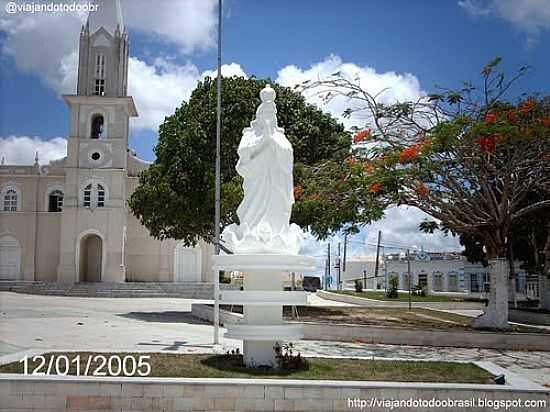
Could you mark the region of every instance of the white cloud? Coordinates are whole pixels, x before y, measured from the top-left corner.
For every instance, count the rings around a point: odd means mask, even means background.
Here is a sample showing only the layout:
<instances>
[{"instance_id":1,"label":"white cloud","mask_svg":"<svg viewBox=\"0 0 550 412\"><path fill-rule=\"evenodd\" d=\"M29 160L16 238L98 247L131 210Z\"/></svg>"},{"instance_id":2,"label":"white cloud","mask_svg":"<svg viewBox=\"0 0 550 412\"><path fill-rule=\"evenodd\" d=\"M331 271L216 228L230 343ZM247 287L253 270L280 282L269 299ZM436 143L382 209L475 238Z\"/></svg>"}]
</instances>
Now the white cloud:
<instances>
[{"instance_id":1,"label":"white cloud","mask_svg":"<svg viewBox=\"0 0 550 412\"><path fill-rule=\"evenodd\" d=\"M278 71L277 82L284 86L293 87L306 81L325 80L338 71L342 76L351 80L357 80L363 89L374 95L386 89L379 97L379 101L385 103L394 103L398 101L414 101L426 93L421 90L418 79L410 73L398 73L391 71L382 73L378 73L374 68L366 66L359 66L353 63L345 62L338 56L330 55L323 61L316 63L305 69L292 65L287 66ZM339 118L348 127L355 125L359 127L364 126L366 119L366 113L355 113L349 120L342 117L344 110L357 107L357 103L345 97L336 97L327 104L323 103L316 91L310 91L304 93L308 102L315 104L324 110Z\"/></svg>"},{"instance_id":2,"label":"white cloud","mask_svg":"<svg viewBox=\"0 0 550 412\"><path fill-rule=\"evenodd\" d=\"M160 60L156 61L154 65L149 65L136 58L130 58L129 65L129 93L135 100L139 115L140 116L132 120L132 127L137 129L144 128L156 130L159 124L163 121L165 116L172 114L182 101L190 96L191 91L195 88L200 75L196 66L189 64L182 66L174 66Z\"/></svg>"},{"instance_id":3,"label":"white cloud","mask_svg":"<svg viewBox=\"0 0 550 412\"><path fill-rule=\"evenodd\" d=\"M473 16L477 17L482 16L486 16L490 14L490 9L482 6L484 5L481 4L474 1L476 0L460 0L462 1L458 1L458 5L464 9L470 14Z\"/></svg>"},{"instance_id":4,"label":"white cloud","mask_svg":"<svg viewBox=\"0 0 550 412\"><path fill-rule=\"evenodd\" d=\"M493 0L492 4L499 16L526 31L530 33L536 33L540 31L550 29L550 0Z\"/></svg>"},{"instance_id":5,"label":"white cloud","mask_svg":"<svg viewBox=\"0 0 550 412\"><path fill-rule=\"evenodd\" d=\"M198 49L207 49L216 45L217 21L217 0L164 0L160 1L144 0L127 0L122 3L125 24L147 34L153 34L178 46L183 53L190 53Z\"/></svg>"},{"instance_id":6,"label":"white cloud","mask_svg":"<svg viewBox=\"0 0 550 412\"><path fill-rule=\"evenodd\" d=\"M229 77L236 76L243 77L247 78L248 77L239 64L235 63L230 63L221 67L222 77ZM217 69L215 70L207 70L202 73L202 78L209 77L213 78L217 77Z\"/></svg>"},{"instance_id":7,"label":"white cloud","mask_svg":"<svg viewBox=\"0 0 550 412\"><path fill-rule=\"evenodd\" d=\"M38 151L39 161L40 164L46 164L50 161L65 157L67 152L67 140L61 137L57 137L49 140L44 140L38 137L16 136L9 136L7 137L0 137L0 157L4 158L6 164L19 165L30 165L34 163L35 155Z\"/></svg>"},{"instance_id":8,"label":"white cloud","mask_svg":"<svg viewBox=\"0 0 550 412\"><path fill-rule=\"evenodd\" d=\"M19 13L10 15L3 14L0 18L0 31L4 32L6 36L2 43L1 53L13 57L16 67L21 71L37 75L45 84L60 93L70 92L76 89L76 80L70 85L66 83L67 75L67 64L77 60L75 55L78 45L80 29L86 17L82 14L52 13ZM0 6L3 13L7 1L1 0ZM73 78L76 79L76 71Z\"/></svg>"},{"instance_id":9,"label":"white cloud","mask_svg":"<svg viewBox=\"0 0 550 412\"><path fill-rule=\"evenodd\" d=\"M473 16L495 16L509 22L520 30L526 33L528 45L533 45L541 31L550 30L550 0L461 0L457 4Z\"/></svg>"}]
</instances>

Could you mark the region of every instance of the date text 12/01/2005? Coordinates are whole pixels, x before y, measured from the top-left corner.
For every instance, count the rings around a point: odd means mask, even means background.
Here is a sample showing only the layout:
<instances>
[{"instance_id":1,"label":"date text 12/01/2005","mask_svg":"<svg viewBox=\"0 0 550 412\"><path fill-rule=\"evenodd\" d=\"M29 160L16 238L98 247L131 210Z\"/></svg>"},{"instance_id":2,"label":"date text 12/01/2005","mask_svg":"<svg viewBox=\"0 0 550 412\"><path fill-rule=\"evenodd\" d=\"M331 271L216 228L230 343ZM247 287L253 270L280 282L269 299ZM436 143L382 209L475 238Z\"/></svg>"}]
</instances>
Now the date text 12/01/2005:
<instances>
[{"instance_id":1,"label":"date text 12/01/2005","mask_svg":"<svg viewBox=\"0 0 550 412\"><path fill-rule=\"evenodd\" d=\"M70 359L65 355L53 355L37 355L30 358L26 356L19 361L24 367L24 374L36 376L55 375L65 376L70 374L80 376L149 376L151 373L150 355L141 355L137 356L127 355L123 357L116 355L105 356L100 354L86 356L76 355ZM32 360L32 366L29 364Z\"/></svg>"}]
</instances>

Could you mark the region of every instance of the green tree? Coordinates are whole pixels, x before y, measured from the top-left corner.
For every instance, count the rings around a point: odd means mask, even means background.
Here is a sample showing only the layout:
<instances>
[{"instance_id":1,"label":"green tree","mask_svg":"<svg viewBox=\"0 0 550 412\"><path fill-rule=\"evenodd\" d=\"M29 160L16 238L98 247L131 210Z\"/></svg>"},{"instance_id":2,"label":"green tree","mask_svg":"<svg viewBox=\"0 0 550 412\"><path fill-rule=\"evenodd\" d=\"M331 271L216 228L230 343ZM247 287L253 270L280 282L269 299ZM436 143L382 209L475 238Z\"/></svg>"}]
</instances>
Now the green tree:
<instances>
[{"instance_id":1,"label":"green tree","mask_svg":"<svg viewBox=\"0 0 550 412\"><path fill-rule=\"evenodd\" d=\"M156 162L140 175L139 184L129 200L131 210L156 238L182 239L188 246L202 239L208 241L213 240L215 139L216 121L216 82L207 77L193 92L188 102L183 102L173 115L166 118L159 130L159 142L155 148ZM368 218L357 212L357 198L348 195L345 185L336 193L328 193L323 196L309 196L308 183L314 176L317 182L323 179L332 180L337 173L344 174L341 165L350 152L351 136L335 119L309 104L296 91L273 84L277 97L278 121L294 148L295 168L294 178L296 201L291 220L321 238L345 226ZM248 127L260 102L258 93L269 81L234 77L222 79L222 125L221 160L222 194L221 223L223 227L237 220L236 209L242 198L241 179L236 173L237 151L243 128Z\"/></svg>"}]
</instances>

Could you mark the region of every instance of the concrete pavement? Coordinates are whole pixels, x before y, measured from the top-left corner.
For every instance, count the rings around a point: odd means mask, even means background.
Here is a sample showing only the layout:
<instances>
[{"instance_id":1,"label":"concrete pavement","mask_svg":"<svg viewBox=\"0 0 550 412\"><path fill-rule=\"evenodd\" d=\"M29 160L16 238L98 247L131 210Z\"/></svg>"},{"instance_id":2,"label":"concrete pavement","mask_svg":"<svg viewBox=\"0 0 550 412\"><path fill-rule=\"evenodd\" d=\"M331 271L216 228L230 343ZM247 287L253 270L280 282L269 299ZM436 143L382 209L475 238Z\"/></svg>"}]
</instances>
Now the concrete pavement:
<instances>
[{"instance_id":1,"label":"concrete pavement","mask_svg":"<svg viewBox=\"0 0 550 412\"><path fill-rule=\"evenodd\" d=\"M208 301L168 298L81 298L17 294L9 292L0 292L0 355L11 354L25 350L118 351L135 351L193 353L222 353L229 349L243 347L239 340L225 339L221 328L221 345L212 345L212 326L190 317L191 303ZM298 341L295 346L305 356L350 356L454 361L459 360L465 361L486 360L508 369L536 382L550 386L550 352L504 351L480 349L448 348L382 345L320 341ZM328 306L332 304L317 297L312 299L311 303Z\"/></svg>"}]
</instances>

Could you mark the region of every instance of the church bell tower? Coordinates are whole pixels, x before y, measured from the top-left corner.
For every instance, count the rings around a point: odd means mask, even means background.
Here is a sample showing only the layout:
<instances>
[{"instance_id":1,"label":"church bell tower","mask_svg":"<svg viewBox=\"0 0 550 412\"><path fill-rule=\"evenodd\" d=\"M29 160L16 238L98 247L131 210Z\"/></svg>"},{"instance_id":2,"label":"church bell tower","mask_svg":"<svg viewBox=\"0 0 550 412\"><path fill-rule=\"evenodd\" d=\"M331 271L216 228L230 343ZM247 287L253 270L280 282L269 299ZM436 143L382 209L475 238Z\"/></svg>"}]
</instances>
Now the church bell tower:
<instances>
[{"instance_id":1,"label":"church bell tower","mask_svg":"<svg viewBox=\"0 0 550 412\"><path fill-rule=\"evenodd\" d=\"M128 33L123 22L120 0L97 0L97 11L90 13L80 32L78 78L76 95L64 95L70 111L70 125L67 150L66 169L65 202L61 228L60 263L58 270L58 280L83 282L96 281L124 281L125 273L123 253L123 235L126 225L126 186L128 150L129 118L137 116L137 111L132 97L127 95L129 50Z\"/></svg>"}]
</instances>

